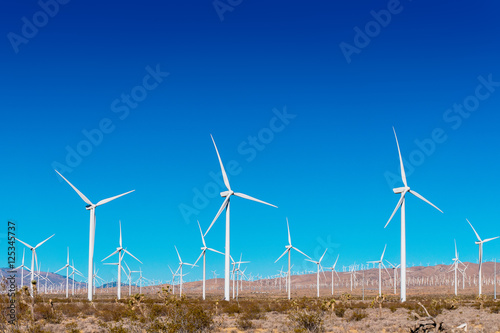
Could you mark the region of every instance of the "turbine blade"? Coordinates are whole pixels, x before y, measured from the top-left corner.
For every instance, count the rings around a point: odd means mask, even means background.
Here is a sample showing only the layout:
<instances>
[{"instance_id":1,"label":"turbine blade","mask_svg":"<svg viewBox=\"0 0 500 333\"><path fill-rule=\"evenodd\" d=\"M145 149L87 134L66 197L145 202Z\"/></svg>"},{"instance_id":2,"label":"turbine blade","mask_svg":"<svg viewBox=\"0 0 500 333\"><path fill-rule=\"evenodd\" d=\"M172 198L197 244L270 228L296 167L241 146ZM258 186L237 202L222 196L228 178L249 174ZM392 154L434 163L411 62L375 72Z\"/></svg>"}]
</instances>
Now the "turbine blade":
<instances>
[{"instance_id":1,"label":"turbine blade","mask_svg":"<svg viewBox=\"0 0 500 333\"><path fill-rule=\"evenodd\" d=\"M332 268L335 269L337 262L339 258L339 253L337 257L337 258Z\"/></svg>"},{"instance_id":2,"label":"turbine blade","mask_svg":"<svg viewBox=\"0 0 500 333\"><path fill-rule=\"evenodd\" d=\"M105 199L104 199L100 201L95 205L96 207L102 205L118 198L128 194L135 191L136 190L132 190L127 192L126 192L116 196Z\"/></svg>"},{"instance_id":3,"label":"turbine blade","mask_svg":"<svg viewBox=\"0 0 500 333\"><path fill-rule=\"evenodd\" d=\"M31 249L32 249L34 248L30 245L17 238L16 237L16 241L18 241L25 245L26 246Z\"/></svg>"},{"instance_id":4,"label":"turbine blade","mask_svg":"<svg viewBox=\"0 0 500 333\"><path fill-rule=\"evenodd\" d=\"M205 252L205 250L203 250L200 254L199 256L193 265L196 265L197 263L201 258Z\"/></svg>"},{"instance_id":5,"label":"turbine blade","mask_svg":"<svg viewBox=\"0 0 500 333\"><path fill-rule=\"evenodd\" d=\"M312 259L310 257L301 251L297 248L296 247L292 247L292 248L305 256L310 259Z\"/></svg>"},{"instance_id":6,"label":"turbine blade","mask_svg":"<svg viewBox=\"0 0 500 333\"><path fill-rule=\"evenodd\" d=\"M492 240L499 238L500 236L497 236L497 237L486 239L482 242L485 243Z\"/></svg>"},{"instance_id":7,"label":"turbine blade","mask_svg":"<svg viewBox=\"0 0 500 333\"><path fill-rule=\"evenodd\" d=\"M175 245L174 246L176 251L179 259L180 263L182 263L182 260L178 251Z\"/></svg>"},{"instance_id":8,"label":"turbine blade","mask_svg":"<svg viewBox=\"0 0 500 333\"><path fill-rule=\"evenodd\" d=\"M380 261L382 262L383 260L384 255L386 250L387 244L386 244L383 251Z\"/></svg>"},{"instance_id":9,"label":"turbine blade","mask_svg":"<svg viewBox=\"0 0 500 333\"><path fill-rule=\"evenodd\" d=\"M213 225L220 215L225 208L226 208L230 198L230 196L227 196L214 219L205 233L204 236L206 236L208 232L209 232Z\"/></svg>"},{"instance_id":10,"label":"turbine blade","mask_svg":"<svg viewBox=\"0 0 500 333\"><path fill-rule=\"evenodd\" d=\"M403 200L404 202L405 194L407 193L403 193L400 199L401 200L399 200L397 205L393 212L388 221L384 227L385 229L387 226L390 222L397 211L402 204Z\"/></svg>"},{"instance_id":11,"label":"turbine blade","mask_svg":"<svg viewBox=\"0 0 500 333\"><path fill-rule=\"evenodd\" d=\"M455 249L455 258L459 259L458 258L458 254L457 250L456 239L454 239Z\"/></svg>"},{"instance_id":12,"label":"turbine blade","mask_svg":"<svg viewBox=\"0 0 500 333\"><path fill-rule=\"evenodd\" d=\"M53 235L49 237L35 246L35 248L37 248L47 241L54 236L56 235L54 233Z\"/></svg>"},{"instance_id":13,"label":"turbine blade","mask_svg":"<svg viewBox=\"0 0 500 333\"><path fill-rule=\"evenodd\" d=\"M231 190L228 178L222 162L220 156L219 152L214 140L213 136L211 135L212 140L214 144L214 145L218 158L221 167L224 183L226 185L227 189L231 191Z\"/></svg>"},{"instance_id":14,"label":"turbine blade","mask_svg":"<svg viewBox=\"0 0 500 333\"><path fill-rule=\"evenodd\" d=\"M53 273L55 274L67 267L67 265L64 266L58 270Z\"/></svg>"},{"instance_id":15,"label":"turbine blade","mask_svg":"<svg viewBox=\"0 0 500 333\"><path fill-rule=\"evenodd\" d=\"M203 246L206 247L206 245L204 237L199 221L197 219L197 221L199 228L202 240Z\"/></svg>"},{"instance_id":16,"label":"turbine blade","mask_svg":"<svg viewBox=\"0 0 500 333\"><path fill-rule=\"evenodd\" d=\"M413 190L410 189L409 192L416 196L422 200L426 202L430 205L432 206L442 213L443 213L441 209L440 209L429 201L419 194Z\"/></svg>"},{"instance_id":17,"label":"turbine blade","mask_svg":"<svg viewBox=\"0 0 500 333\"><path fill-rule=\"evenodd\" d=\"M319 261L320 264L322 260L328 249L325 249L325 250Z\"/></svg>"},{"instance_id":18,"label":"turbine blade","mask_svg":"<svg viewBox=\"0 0 500 333\"><path fill-rule=\"evenodd\" d=\"M115 254L119 252L119 250L118 250L114 251L114 252L103 259L102 258L101 262L107 259Z\"/></svg>"},{"instance_id":19,"label":"turbine blade","mask_svg":"<svg viewBox=\"0 0 500 333\"><path fill-rule=\"evenodd\" d=\"M239 196L239 197L254 201L268 205L273 207L278 208L278 207L274 205L263 201L252 197L242 193L234 193L234 195Z\"/></svg>"},{"instance_id":20,"label":"turbine blade","mask_svg":"<svg viewBox=\"0 0 500 333\"><path fill-rule=\"evenodd\" d=\"M123 249L125 253L126 253L128 254L142 264L143 264L140 260L133 255L127 250L125 249Z\"/></svg>"},{"instance_id":21,"label":"turbine blade","mask_svg":"<svg viewBox=\"0 0 500 333\"><path fill-rule=\"evenodd\" d=\"M291 238L290 234L289 223L288 218L286 218L287 223L288 237L289 244L291 247Z\"/></svg>"},{"instance_id":22,"label":"turbine blade","mask_svg":"<svg viewBox=\"0 0 500 333\"><path fill-rule=\"evenodd\" d=\"M217 253L224 255L225 254L221 252L211 248L207 248L207 250Z\"/></svg>"},{"instance_id":23,"label":"turbine blade","mask_svg":"<svg viewBox=\"0 0 500 333\"><path fill-rule=\"evenodd\" d=\"M286 249L281 256L277 259L276 259L274 263L275 263L281 259L289 250L290 249Z\"/></svg>"},{"instance_id":24,"label":"turbine blade","mask_svg":"<svg viewBox=\"0 0 500 333\"><path fill-rule=\"evenodd\" d=\"M473 230L477 237L477 238L480 242L482 241L478 234L472 225L467 218L466 220L469 224Z\"/></svg>"},{"instance_id":25,"label":"turbine blade","mask_svg":"<svg viewBox=\"0 0 500 333\"><path fill-rule=\"evenodd\" d=\"M89 205L93 205L91 201L82 193L61 174L56 170L55 169L56 173L57 173L70 185L81 198L86 203Z\"/></svg>"},{"instance_id":26,"label":"turbine blade","mask_svg":"<svg viewBox=\"0 0 500 333\"><path fill-rule=\"evenodd\" d=\"M400 162L401 175L404 186L407 187L406 175L405 174L404 167L400 150L399 143L397 137L396 132L394 128L393 126L393 129L397 145Z\"/></svg>"},{"instance_id":27,"label":"turbine blade","mask_svg":"<svg viewBox=\"0 0 500 333\"><path fill-rule=\"evenodd\" d=\"M305 260L313 263L318 264L318 262L308 259L305 259Z\"/></svg>"},{"instance_id":28,"label":"turbine blade","mask_svg":"<svg viewBox=\"0 0 500 333\"><path fill-rule=\"evenodd\" d=\"M121 224L121 220L119 220L119 233L120 231L119 244L120 248L122 248L122 233Z\"/></svg>"}]
</instances>

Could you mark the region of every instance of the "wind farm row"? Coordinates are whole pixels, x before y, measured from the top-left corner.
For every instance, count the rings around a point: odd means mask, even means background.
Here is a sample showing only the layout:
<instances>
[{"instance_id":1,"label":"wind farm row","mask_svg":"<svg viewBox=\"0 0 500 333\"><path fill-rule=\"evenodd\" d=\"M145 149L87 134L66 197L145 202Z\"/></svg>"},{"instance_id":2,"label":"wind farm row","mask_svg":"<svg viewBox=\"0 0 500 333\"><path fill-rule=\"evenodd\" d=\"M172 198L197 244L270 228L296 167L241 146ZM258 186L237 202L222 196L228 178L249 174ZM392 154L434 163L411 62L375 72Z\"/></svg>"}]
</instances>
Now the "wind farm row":
<instances>
[{"instance_id":1,"label":"wind farm row","mask_svg":"<svg viewBox=\"0 0 500 333\"><path fill-rule=\"evenodd\" d=\"M316 298L321 296L321 288L331 288L331 295L335 294L335 287L355 289L361 286L364 294L365 288L377 286L380 297L384 288L390 288L396 294L398 284L401 303L407 301L407 287L454 286L454 295L458 294L461 280L463 290L467 282L469 287L476 286L478 295L483 294L483 285L493 285L496 294L496 266L494 272L494 278L483 279L483 245L500 237L482 239L469 220L465 219L476 237L479 252L477 274L472 277L466 273L470 266L460 261L458 249L455 241L455 256L446 271L434 276L411 276L411 281L408 280L406 253L406 195L410 193L442 213L441 209L421 195L408 185L399 143L395 129L393 129L399 158L402 186L392 189L400 197L395 208L384 226L386 229L399 209L401 217L400 263L391 263L383 259L388 245L383 246L381 256L360 266L355 264L338 271L337 264L341 253L337 253L336 259L327 269L332 272L328 284L323 261L328 250L326 247L321 257L313 258L292 244L290 221L285 217L287 228L287 243L284 251L273 263L279 262L283 257L287 257L286 271L280 270L279 275L264 277L258 274L250 275L243 266L250 261L243 261L242 253L236 261L231 252L231 199L237 197L277 208L275 205L240 192L235 192L231 186L215 140L211 137L219 163L226 190L220 193L224 201L206 230L198 223L201 240L201 252L193 263L184 262L176 245L174 247L179 261L176 269L169 268L172 275L169 284L182 295L186 266L192 268L202 266L202 278L200 291L202 299L207 298L207 272L206 255L224 256L223 289L223 298L228 301L237 297L245 282L249 283L247 291L257 292L279 287L279 291L285 290L288 298L292 298L292 290L296 291L301 287L307 290L312 284L303 282L294 286L300 274L307 275L311 272L302 272L293 275L292 252L298 254L303 259L314 264L316 280L315 284ZM94 251L97 222L96 217L96 208L133 192L133 190L101 200L94 204L75 186L57 170L54 171L72 188L85 203L90 215L89 226L88 266L86 275L79 271L70 258L70 248L66 254L66 264L53 273L65 272L65 286L45 288L45 292L51 291L64 292L67 299L71 288L73 294L86 290L88 300L92 301L96 295L97 284L110 286L109 282L105 283L99 275L95 265ZM140 293L144 283L148 281L149 289L167 283L166 280L151 281L143 277L142 267L133 271L123 259L127 255L142 265L141 260L132 254L123 243L121 222L119 222L118 248L100 261L105 265L116 266L116 283L111 284L118 300L122 297L123 275L124 272L129 292L138 284ZM24 271L28 271L31 282L36 279L51 283L47 274L42 276L36 250L56 235L54 234L33 246L25 240L15 239L31 251L31 267L25 265L24 251L21 265L17 268L21 273L20 287L24 286ZM224 211L225 215L225 235L224 252L208 246L205 239ZM210 294L222 291L213 285L213 280L217 281L216 271L211 271L214 277L210 286ZM369 265L377 270L378 278L372 276ZM30 292L33 297L35 283L30 283ZM117 254L116 263L107 261ZM83 283L75 283L76 277L83 279ZM393 269L393 274L389 273L386 263ZM132 274L140 274L136 280L132 278ZM359 276L360 272L364 273L361 281ZM453 278L448 277L448 273L453 273ZM190 290L197 289L193 287L191 282Z\"/></svg>"}]
</instances>

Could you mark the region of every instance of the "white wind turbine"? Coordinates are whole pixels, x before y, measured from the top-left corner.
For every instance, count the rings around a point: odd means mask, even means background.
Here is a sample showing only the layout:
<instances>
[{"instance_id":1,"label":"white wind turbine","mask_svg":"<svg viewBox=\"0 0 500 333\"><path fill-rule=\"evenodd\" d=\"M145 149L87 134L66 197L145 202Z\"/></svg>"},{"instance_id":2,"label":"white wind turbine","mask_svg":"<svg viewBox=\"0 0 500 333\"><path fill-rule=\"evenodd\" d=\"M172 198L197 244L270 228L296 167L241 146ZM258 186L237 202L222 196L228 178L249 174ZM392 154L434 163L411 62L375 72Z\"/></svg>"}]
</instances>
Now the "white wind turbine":
<instances>
[{"instance_id":1,"label":"white wind turbine","mask_svg":"<svg viewBox=\"0 0 500 333\"><path fill-rule=\"evenodd\" d=\"M386 259L386 263L387 261L388 263L394 271L394 294L396 294L397 278L397 270L400 266L400 264L397 265L397 266L393 264Z\"/></svg>"},{"instance_id":2,"label":"white wind turbine","mask_svg":"<svg viewBox=\"0 0 500 333\"><path fill-rule=\"evenodd\" d=\"M332 273L332 297L334 294L334 273L336 274L339 279L341 279L340 278L335 268L338 260L339 258L339 253L337 257L337 258L333 266L326 268L329 269L330 269Z\"/></svg>"},{"instance_id":3,"label":"white wind turbine","mask_svg":"<svg viewBox=\"0 0 500 333\"><path fill-rule=\"evenodd\" d=\"M17 266L16 270L21 269L21 289L24 285L24 269L25 269L29 271L31 270L26 266L24 264L25 253L25 249L23 247L23 252L22 263L18 268Z\"/></svg>"},{"instance_id":4,"label":"white wind turbine","mask_svg":"<svg viewBox=\"0 0 500 333\"><path fill-rule=\"evenodd\" d=\"M480 296L482 293L482 266L483 248L483 244L492 240L499 238L500 236L483 240L481 240L481 239L476 231L470 222L466 219L469 224L473 230L478 240L478 241L474 242L479 246L479 293Z\"/></svg>"},{"instance_id":5,"label":"white wind turbine","mask_svg":"<svg viewBox=\"0 0 500 333\"><path fill-rule=\"evenodd\" d=\"M230 186L229 181L222 162L216 145L214 140L211 135L218 158L221 167L224 183L227 189L228 190L220 193L221 197L225 197L226 198L223 203L214 219L209 227L205 233L205 237L224 209L226 209L226 226L225 249L225 270L224 274L225 280L224 293L226 302L230 300L230 199L232 195L265 204L274 207L278 208L273 205L242 193L233 192Z\"/></svg>"},{"instance_id":6,"label":"white wind turbine","mask_svg":"<svg viewBox=\"0 0 500 333\"><path fill-rule=\"evenodd\" d=\"M37 257L36 253L36 249L42 245L44 243L55 235L54 233L53 235L49 237L43 241L39 243L34 247L28 244L17 238L15 239L20 242L26 246L30 249L32 253L31 268L31 279L30 283L31 289L31 295L33 298L33 283L31 283L34 279L34 271L35 267L34 266L36 261L37 267L38 265Z\"/></svg>"},{"instance_id":7,"label":"white wind turbine","mask_svg":"<svg viewBox=\"0 0 500 333\"><path fill-rule=\"evenodd\" d=\"M455 291L455 295L459 294L458 293L458 272L460 271L459 264L461 263L465 266L459 259L459 256L456 243L456 240L454 240L455 248L455 258L451 259L453 260L453 262L452 266L449 271L454 270L454 275Z\"/></svg>"},{"instance_id":8,"label":"white wind turbine","mask_svg":"<svg viewBox=\"0 0 500 333\"><path fill-rule=\"evenodd\" d=\"M310 259L312 259L310 257L301 251L297 248L292 246L290 232L288 218L286 218L287 223L288 237L288 245L284 247L286 247L286 249L282 254L275 262L275 263L281 259L285 254L288 254L288 273L287 281L288 299L292 298L291 297L291 249L293 249Z\"/></svg>"},{"instance_id":9,"label":"white wind turbine","mask_svg":"<svg viewBox=\"0 0 500 333\"><path fill-rule=\"evenodd\" d=\"M131 280L132 282L131 277L132 273L140 273L140 271L132 271L129 267L125 261L124 262L126 267L128 271L128 274L127 274L129 282L129 297L131 294Z\"/></svg>"},{"instance_id":10,"label":"white wind turbine","mask_svg":"<svg viewBox=\"0 0 500 333\"><path fill-rule=\"evenodd\" d=\"M201 248L202 251L200 255L193 265L193 267L195 266L202 256L203 256L203 300L205 300L206 292L206 284L205 286L206 278L206 252L207 250L224 255L222 252L207 247L206 244L205 240L199 221L197 221L198 223L203 245Z\"/></svg>"},{"instance_id":11,"label":"white wind turbine","mask_svg":"<svg viewBox=\"0 0 500 333\"><path fill-rule=\"evenodd\" d=\"M115 251L102 260L103 261L114 255L118 253L118 259L119 259L117 264L118 266L117 289L117 297L119 301L121 298L121 271L123 268L121 263L125 253L129 255L133 258L140 262L142 265L142 262L133 255L122 246L122 236L121 225L121 221L119 221L119 233L120 231L119 240L119 247L117 247ZM122 253L123 250L123 255Z\"/></svg>"},{"instance_id":12,"label":"white wind turbine","mask_svg":"<svg viewBox=\"0 0 500 333\"><path fill-rule=\"evenodd\" d=\"M179 273L180 279L180 296L182 296L182 292L183 278L182 269L183 265L185 265L195 267L195 265L193 264L186 263L182 261L181 257L175 245L174 246L176 251L179 259L179 266L177 271L180 271L180 275Z\"/></svg>"},{"instance_id":13,"label":"white wind turbine","mask_svg":"<svg viewBox=\"0 0 500 333\"><path fill-rule=\"evenodd\" d=\"M327 251L327 249L326 248L323 254L319 260L320 261L309 260L311 259L306 259L304 260L309 261L313 263L317 264L317 297L319 297L319 288L320 290L319 281L319 277L320 269L322 272L323 268L321 265L321 262L323 258ZM326 281L326 277L325 275L325 279Z\"/></svg>"},{"instance_id":14,"label":"white wind turbine","mask_svg":"<svg viewBox=\"0 0 500 333\"><path fill-rule=\"evenodd\" d=\"M387 269L383 263L383 259L387 245L385 245L383 252L381 256L380 260L376 261L368 261L367 263L377 264L378 262L379 276L379 296L383 295L382 294L382 292L381 271L382 267L387 270ZM389 277L391 275L387 272L388 273Z\"/></svg>"},{"instance_id":15,"label":"white wind turbine","mask_svg":"<svg viewBox=\"0 0 500 333\"><path fill-rule=\"evenodd\" d=\"M63 267L58 270L54 272L54 274L57 273L65 268L66 268L66 298L69 298L69 274L68 270L70 266L69 261L69 246L67 249L67 263Z\"/></svg>"},{"instance_id":16,"label":"white wind turbine","mask_svg":"<svg viewBox=\"0 0 500 333\"><path fill-rule=\"evenodd\" d=\"M402 181L405 187L394 188L393 191L397 194L401 194L401 197L396 207L384 228L388 225L399 208L401 206L401 301L404 302L406 301L406 239L405 216L405 196L407 192L409 192L438 210L442 212L440 209L415 191L411 190L407 183L403 163L395 129L393 128L396 140L399 155Z\"/></svg>"},{"instance_id":17,"label":"white wind turbine","mask_svg":"<svg viewBox=\"0 0 500 333\"><path fill-rule=\"evenodd\" d=\"M88 300L92 302L93 294L93 279L91 278L93 275L93 260L94 248L95 236L96 220L95 209L99 206L109 202L132 192L136 190L129 191L125 193L102 200L94 204L82 193L63 176L56 170L55 170L75 191L85 203L87 203L86 209L90 211L89 246L88 274Z\"/></svg>"}]
</instances>

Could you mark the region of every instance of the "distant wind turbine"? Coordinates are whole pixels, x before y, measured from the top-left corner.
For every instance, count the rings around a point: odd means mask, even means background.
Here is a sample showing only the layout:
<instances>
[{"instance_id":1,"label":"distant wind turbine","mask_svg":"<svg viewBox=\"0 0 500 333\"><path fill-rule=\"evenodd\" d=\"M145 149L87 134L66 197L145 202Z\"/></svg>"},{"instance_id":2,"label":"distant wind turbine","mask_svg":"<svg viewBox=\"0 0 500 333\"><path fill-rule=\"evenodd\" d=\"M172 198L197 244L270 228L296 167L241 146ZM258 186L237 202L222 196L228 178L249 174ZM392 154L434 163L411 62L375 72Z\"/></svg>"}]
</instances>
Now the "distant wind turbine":
<instances>
[{"instance_id":1,"label":"distant wind turbine","mask_svg":"<svg viewBox=\"0 0 500 333\"><path fill-rule=\"evenodd\" d=\"M201 249L202 251L200 255L193 265L194 268L202 256L203 258L203 300L205 300L206 292L206 287L205 283L206 279L206 252L207 250L224 255L225 254L221 252L207 247L203 233L200 225L198 220L198 224L200 232L203 245Z\"/></svg>"},{"instance_id":2,"label":"distant wind turbine","mask_svg":"<svg viewBox=\"0 0 500 333\"><path fill-rule=\"evenodd\" d=\"M383 259L385 252L387 244L385 246L382 254L380 260L376 261L369 261L366 263L378 264L379 274L379 296L382 296L382 290L381 271L382 267L387 270L387 269L383 263ZM387 272L389 276L391 275Z\"/></svg>"},{"instance_id":3,"label":"distant wind turbine","mask_svg":"<svg viewBox=\"0 0 500 333\"><path fill-rule=\"evenodd\" d=\"M186 263L182 261L181 257L176 247L177 246L174 246L178 256L179 260L179 266L178 271L180 271L180 296L182 296L182 290L183 280L182 267L185 265L194 267L196 265L192 264Z\"/></svg>"},{"instance_id":4,"label":"distant wind turbine","mask_svg":"<svg viewBox=\"0 0 500 333\"><path fill-rule=\"evenodd\" d=\"M482 268L483 248L483 244L492 240L499 238L500 236L483 240L481 240L481 239L476 231L470 222L466 219L469 224L473 230L478 240L478 241L474 242L479 246L479 293L480 296L482 293Z\"/></svg>"},{"instance_id":5,"label":"distant wind turbine","mask_svg":"<svg viewBox=\"0 0 500 333\"><path fill-rule=\"evenodd\" d=\"M43 241L39 243L34 247L28 244L17 238L15 239L20 242L26 246L30 249L32 253L31 268L31 279L30 284L31 288L31 295L33 298L33 283L31 283L34 279L35 263L36 262L38 268L38 264L36 250L39 247L55 235L54 233L53 235L49 237Z\"/></svg>"},{"instance_id":6,"label":"distant wind turbine","mask_svg":"<svg viewBox=\"0 0 500 333\"><path fill-rule=\"evenodd\" d=\"M286 249L283 253L275 262L275 263L281 259L285 254L288 254L288 273L287 281L288 299L292 298L291 297L291 253L290 255L291 249L293 249L310 259L312 259L310 257L301 251L297 248L293 246L292 247L288 218L286 218L287 223L288 237L288 245L285 245Z\"/></svg>"},{"instance_id":7,"label":"distant wind turbine","mask_svg":"<svg viewBox=\"0 0 500 333\"><path fill-rule=\"evenodd\" d=\"M333 266L326 268L329 269L330 269L332 273L332 297L334 294L334 273L336 274L339 279L341 279L340 278L335 268L338 260L339 258L339 253L337 257L337 258Z\"/></svg>"},{"instance_id":8,"label":"distant wind turbine","mask_svg":"<svg viewBox=\"0 0 500 333\"><path fill-rule=\"evenodd\" d=\"M220 193L221 197L225 197L226 198L223 203L214 219L209 227L205 233L205 237L209 231L224 209L226 209L226 226L225 249L225 270L224 274L225 280L224 293L226 302L230 300L230 198L234 195L246 199L254 201L268 205L274 207L278 208L273 205L242 193L238 193L233 191L230 186L229 181L222 162L216 145L214 140L211 135L218 158L222 172L224 183L227 189L228 190Z\"/></svg>"},{"instance_id":9,"label":"distant wind turbine","mask_svg":"<svg viewBox=\"0 0 500 333\"><path fill-rule=\"evenodd\" d=\"M88 300L92 302L93 296L93 260L94 248L95 236L96 220L95 209L99 206L109 202L132 192L136 190L129 191L125 193L102 200L94 204L81 192L72 184L60 173L56 170L55 170L73 189L80 197L87 204L86 209L90 211L90 216L89 247L88 272Z\"/></svg>"},{"instance_id":10,"label":"distant wind turbine","mask_svg":"<svg viewBox=\"0 0 500 333\"><path fill-rule=\"evenodd\" d=\"M69 259L69 246L67 249L67 263L63 267L58 270L54 272L54 274L57 273L65 268L66 268L66 298L69 298L69 274L68 270L70 266Z\"/></svg>"},{"instance_id":11,"label":"distant wind turbine","mask_svg":"<svg viewBox=\"0 0 500 333\"><path fill-rule=\"evenodd\" d=\"M402 181L405 187L394 188L393 190L395 194L401 194L401 198L384 228L388 225L399 208L401 207L401 301L404 302L406 301L406 267L407 269L406 260L406 239L405 216L405 196L407 192L409 192L420 199L442 212L440 209L422 196L413 190L411 190L407 183L403 162L401 155L400 149L396 133L394 127L393 129L396 140L399 156Z\"/></svg>"},{"instance_id":12,"label":"distant wind turbine","mask_svg":"<svg viewBox=\"0 0 500 333\"><path fill-rule=\"evenodd\" d=\"M317 297L319 297L319 288L320 290L319 283L319 277L320 269L322 272L323 268L321 265L321 260L322 262L323 258L327 251L327 249L326 248L323 254L319 260L320 261L309 260L311 259L306 259L304 260L309 261L316 264L317 266ZM325 279L326 281L326 276Z\"/></svg>"}]
</instances>

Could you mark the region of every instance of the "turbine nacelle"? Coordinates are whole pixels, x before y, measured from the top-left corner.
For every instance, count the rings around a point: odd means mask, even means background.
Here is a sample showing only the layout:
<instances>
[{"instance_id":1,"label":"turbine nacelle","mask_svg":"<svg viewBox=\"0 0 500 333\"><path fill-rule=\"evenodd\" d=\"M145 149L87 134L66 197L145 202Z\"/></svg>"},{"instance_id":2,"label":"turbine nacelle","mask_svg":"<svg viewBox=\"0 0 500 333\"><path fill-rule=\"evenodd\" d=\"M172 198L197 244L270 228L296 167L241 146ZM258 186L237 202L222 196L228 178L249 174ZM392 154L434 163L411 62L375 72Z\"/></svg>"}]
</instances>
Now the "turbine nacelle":
<instances>
[{"instance_id":1,"label":"turbine nacelle","mask_svg":"<svg viewBox=\"0 0 500 333\"><path fill-rule=\"evenodd\" d=\"M234 191L230 190L226 191L224 191L220 193L221 197L226 197L230 196L234 194Z\"/></svg>"},{"instance_id":2,"label":"turbine nacelle","mask_svg":"<svg viewBox=\"0 0 500 333\"><path fill-rule=\"evenodd\" d=\"M394 190L392 191L396 194L407 192L410 190L410 187L406 186L404 187L400 187L392 189Z\"/></svg>"}]
</instances>

